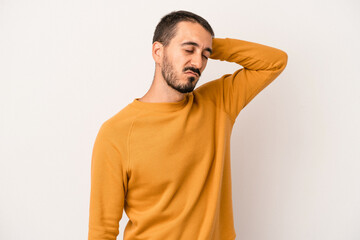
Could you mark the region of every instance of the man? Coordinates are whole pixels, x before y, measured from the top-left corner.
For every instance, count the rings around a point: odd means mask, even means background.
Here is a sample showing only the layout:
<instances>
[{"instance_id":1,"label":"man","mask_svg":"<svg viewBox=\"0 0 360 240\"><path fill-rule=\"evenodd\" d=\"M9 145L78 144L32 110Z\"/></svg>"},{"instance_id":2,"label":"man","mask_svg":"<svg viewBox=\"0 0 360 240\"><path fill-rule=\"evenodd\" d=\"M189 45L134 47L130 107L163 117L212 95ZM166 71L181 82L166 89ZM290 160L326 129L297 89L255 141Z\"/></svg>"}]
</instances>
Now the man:
<instances>
[{"instance_id":1,"label":"man","mask_svg":"<svg viewBox=\"0 0 360 240\"><path fill-rule=\"evenodd\" d=\"M214 33L207 21L198 15L185 11L177 11L164 16L156 28L152 48L152 54L156 64L153 82L148 92L141 98L137 98L115 115L103 123L95 141L92 158L90 207L88 240L116 239L120 220L124 209L129 219L124 232L124 240L146 239L157 240L235 240L232 203L230 157L230 137L233 125L239 113L253 98L276 78L284 69L287 63L287 55L284 51L267 46L242 40L227 38L214 38ZM209 58L238 63L244 67L231 74L225 74L220 78L206 83L194 90Z\"/></svg>"}]
</instances>

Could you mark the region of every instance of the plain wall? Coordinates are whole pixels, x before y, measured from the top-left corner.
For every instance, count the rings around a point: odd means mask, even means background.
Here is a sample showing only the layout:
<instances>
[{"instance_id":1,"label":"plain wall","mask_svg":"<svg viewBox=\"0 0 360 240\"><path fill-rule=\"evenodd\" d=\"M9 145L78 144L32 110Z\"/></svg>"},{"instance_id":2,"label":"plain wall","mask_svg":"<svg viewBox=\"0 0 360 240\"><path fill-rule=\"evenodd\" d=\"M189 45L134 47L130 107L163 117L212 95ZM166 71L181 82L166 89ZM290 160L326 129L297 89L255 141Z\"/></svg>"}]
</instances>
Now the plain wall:
<instances>
[{"instance_id":1,"label":"plain wall","mask_svg":"<svg viewBox=\"0 0 360 240\"><path fill-rule=\"evenodd\" d=\"M360 46L360 1L309 1L264 0L258 1L134 1L36 0L30 1L0 0L0 240L34 239L39 240L72 240L87 239L90 186L90 169L92 148L100 125L136 98L144 95L149 88L154 74L154 62L151 55L152 36L156 25L162 16L174 10L190 10L202 16L212 25L217 38L231 37L259 43L281 49L288 54L288 64L283 73L248 104L239 115L232 131L231 155L233 202L237 239L246 240L360 240L360 154L359 147L360 125L359 62ZM240 66L233 63L210 60L197 86L237 70ZM124 212L118 239L122 239L123 231L128 220Z\"/></svg>"}]
</instances>

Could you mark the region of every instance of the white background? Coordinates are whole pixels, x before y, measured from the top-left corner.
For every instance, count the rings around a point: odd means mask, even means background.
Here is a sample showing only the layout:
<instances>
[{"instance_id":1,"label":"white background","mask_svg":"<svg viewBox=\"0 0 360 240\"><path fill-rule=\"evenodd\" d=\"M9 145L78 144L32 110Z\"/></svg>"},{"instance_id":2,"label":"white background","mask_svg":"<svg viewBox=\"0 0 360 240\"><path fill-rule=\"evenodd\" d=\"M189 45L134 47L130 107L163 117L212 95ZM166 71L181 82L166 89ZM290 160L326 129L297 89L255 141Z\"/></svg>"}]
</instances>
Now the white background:
<instances>
[{"instance_id":1,"label":"white background","mask_svg":"<svg viewBox=\"0 0 360 240\"><path fill-rule=\"evenodd\" d=\"M154 71L154 62L151 55L151 46L154 29L162 16L174 10L188 10L203 16L212 25L216 37L231 37L259 43L284 50L288 55L288 65L282 74L246 106L238 117L233 129L231 147L232 181L235 224L238 240L360 240L360 153L359 148L360 124L360 59L360 5L358 0L336 1L288 1L284 0L240 1L144 1L34 0L30 1L0 0L0 240L72 240L87 239L91 153L96 134L103 122L138 97L142 97L150 87ZM238 64L210 60L197 86L238 69ZM118 239L122 239L123 230L128 219L124 212Z\"/></svg>"}]
</instances>

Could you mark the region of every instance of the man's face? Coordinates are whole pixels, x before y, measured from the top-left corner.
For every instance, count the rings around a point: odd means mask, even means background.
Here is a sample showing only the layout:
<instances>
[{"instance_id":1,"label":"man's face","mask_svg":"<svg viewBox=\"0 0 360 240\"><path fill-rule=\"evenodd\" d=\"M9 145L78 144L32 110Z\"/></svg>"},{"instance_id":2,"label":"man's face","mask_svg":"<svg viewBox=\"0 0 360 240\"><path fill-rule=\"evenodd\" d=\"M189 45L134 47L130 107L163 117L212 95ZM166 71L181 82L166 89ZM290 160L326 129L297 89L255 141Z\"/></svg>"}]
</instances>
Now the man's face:
<instances>
[{"instance_id":1,"label":"man's face","mask_svg":"<svg viewBox=\"0 0 360 240\"><path fill-rule=\"evenodd\" d=\"M164 48L164 52L162 61L161 72L163 77L169 86L182 93L192 92L206 66L208 58L211 54L212 38L211 34L198 23L186 22L178 22L175 37L170 42L168 46Z\"/></svg>"}]
</instances>

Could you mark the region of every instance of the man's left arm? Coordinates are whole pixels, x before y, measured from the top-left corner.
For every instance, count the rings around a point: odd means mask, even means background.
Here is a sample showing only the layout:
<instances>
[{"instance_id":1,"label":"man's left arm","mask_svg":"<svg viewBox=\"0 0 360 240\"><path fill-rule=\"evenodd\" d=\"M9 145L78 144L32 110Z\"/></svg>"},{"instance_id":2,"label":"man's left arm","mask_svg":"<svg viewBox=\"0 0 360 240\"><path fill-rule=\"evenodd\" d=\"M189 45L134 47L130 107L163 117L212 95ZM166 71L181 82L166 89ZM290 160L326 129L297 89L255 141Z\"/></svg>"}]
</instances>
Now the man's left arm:
<instances>
[{"instance_id":1,"label":"man's left arm","mask_svg":"<svg viewBox=\"0 0 360 240\"><path fill-rule=\"evenodd\" d=\"M212 46L213 52L209 58L236 63L244 67L231 74L226 74L217 80L216 84L220 93L221 104L225 111L229 114L234 122L239 113L252 99L276 78L277 78L286 67L288 58L287 54L282 50L272 47L256 43L243 40L228 38L214 38Z\"/></svg>"}]
</instances>

